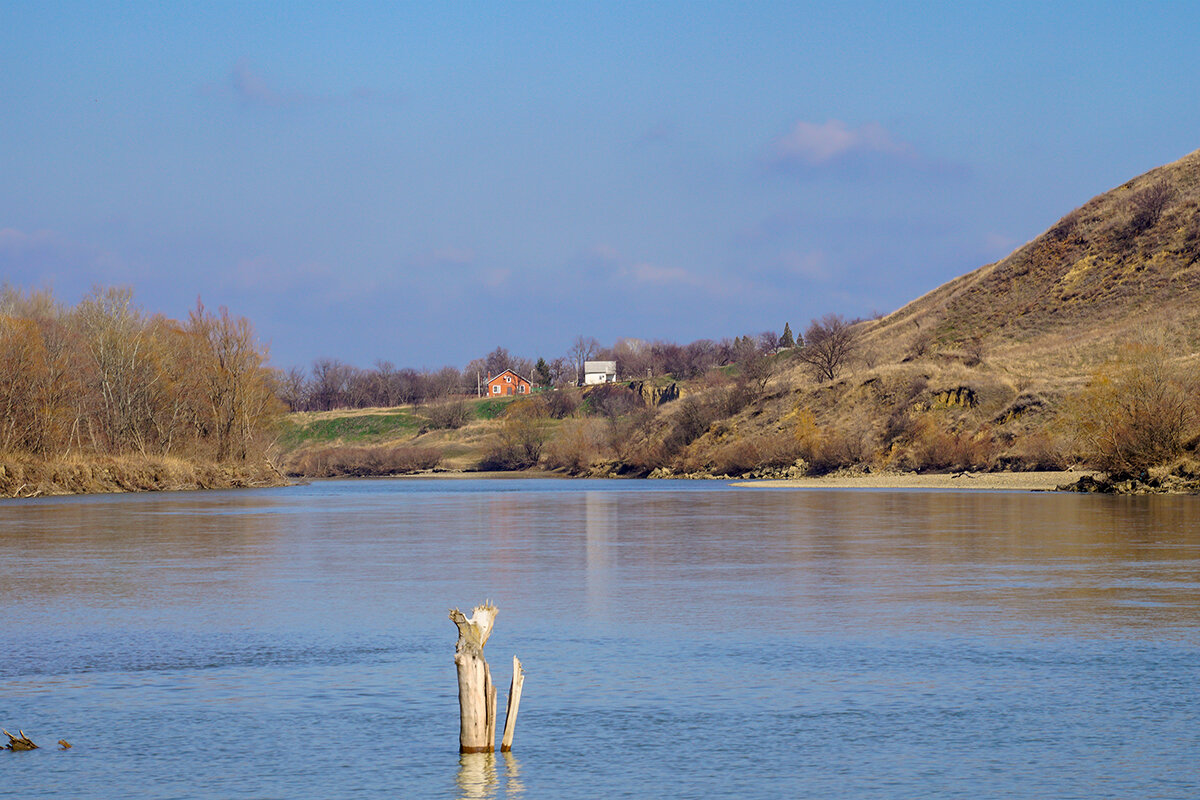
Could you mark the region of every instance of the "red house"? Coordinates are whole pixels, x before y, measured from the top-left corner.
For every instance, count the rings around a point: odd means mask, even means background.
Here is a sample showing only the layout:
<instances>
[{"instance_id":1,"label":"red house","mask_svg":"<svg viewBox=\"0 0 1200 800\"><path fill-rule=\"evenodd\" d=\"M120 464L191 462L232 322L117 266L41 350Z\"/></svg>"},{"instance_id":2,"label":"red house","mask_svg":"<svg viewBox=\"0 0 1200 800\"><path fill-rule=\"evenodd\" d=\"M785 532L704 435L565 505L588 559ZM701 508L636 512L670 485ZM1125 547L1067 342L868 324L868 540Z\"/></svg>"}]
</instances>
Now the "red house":
<instances>
[{"instance_id":1,"label":"red house","mask_svg":"<svg viewBox=\"0 0 1200 800\"><path fill-rule=\"evenodd\" d=\"M487 380L486 389L488 396L494 397L501 396L524 395L530 394L532 386L530 381L520 376L511 370L506 370L495 377L489 376Z\"/></svg>"}]
</instances>

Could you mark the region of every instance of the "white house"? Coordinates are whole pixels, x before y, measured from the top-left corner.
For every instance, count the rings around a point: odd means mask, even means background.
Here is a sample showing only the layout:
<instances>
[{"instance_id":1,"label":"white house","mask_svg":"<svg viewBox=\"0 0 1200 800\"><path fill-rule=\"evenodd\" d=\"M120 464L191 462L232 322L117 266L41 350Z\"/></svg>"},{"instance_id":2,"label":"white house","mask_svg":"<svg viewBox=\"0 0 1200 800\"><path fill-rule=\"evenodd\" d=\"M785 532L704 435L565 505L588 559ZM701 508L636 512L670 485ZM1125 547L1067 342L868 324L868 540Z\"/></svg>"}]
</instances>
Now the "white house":
<instances>
[{"instance_id":1,"label":"white house","mask_svg":"<svg viewBox=\"0 0 1200 800\"><path fill-rule=\"evenodd\" d=\"M606 383L611 383L616 381L616 361L585 361L584 366L584 385L590 385Z\"/></svg>"}]
</instances>

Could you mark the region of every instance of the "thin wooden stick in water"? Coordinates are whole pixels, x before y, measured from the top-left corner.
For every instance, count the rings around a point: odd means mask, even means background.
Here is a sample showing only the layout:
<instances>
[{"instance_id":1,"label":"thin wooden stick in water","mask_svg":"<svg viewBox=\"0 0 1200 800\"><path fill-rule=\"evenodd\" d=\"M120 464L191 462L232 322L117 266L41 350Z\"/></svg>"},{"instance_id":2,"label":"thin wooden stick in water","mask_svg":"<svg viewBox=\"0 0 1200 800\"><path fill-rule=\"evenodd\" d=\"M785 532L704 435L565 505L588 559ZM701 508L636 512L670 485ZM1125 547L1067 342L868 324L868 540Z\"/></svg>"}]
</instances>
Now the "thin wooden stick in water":
<instances>
[{"instance_id":1,"label":"thin wooden stick in water","mask_svg":"<svg viewBox=\"0 0 1200 800\"><path fill-rule=\"evenodd\" d=\"M503 733L501 752L507 752L511 751L514 732L524 679L524 670L518 658L514 654L513 661L513 675L509 693L506 711L506 720Z\"/></svg>"}]
</instances>

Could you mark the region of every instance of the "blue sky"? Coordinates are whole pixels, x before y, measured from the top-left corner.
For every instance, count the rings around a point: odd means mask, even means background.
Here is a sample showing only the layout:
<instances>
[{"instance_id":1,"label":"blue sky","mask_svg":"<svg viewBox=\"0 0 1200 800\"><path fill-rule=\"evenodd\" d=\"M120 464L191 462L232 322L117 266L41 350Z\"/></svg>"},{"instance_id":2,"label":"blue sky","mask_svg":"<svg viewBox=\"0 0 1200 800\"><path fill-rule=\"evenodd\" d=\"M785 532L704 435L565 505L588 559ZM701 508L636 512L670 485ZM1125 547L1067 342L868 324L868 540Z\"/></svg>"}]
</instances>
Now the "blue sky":
<instances>
[{"instance_id":1,"label":"blue sky","mask_svg":"<svg viewBox=\"0 0 1200 800\"><path fill-rule=\"evenodd\" d=\"M24 288L48 287L72 304L95 284L131 286L144 309L181 319L198 298L250 318L283 368L328 355L367 367L379 358L410 366L461 365L499 345L529 357L563 355L575 336L693 339L799 327L828 310L854 316L890 311L947 280L1005 255L1092 196L1199 147L1200 4L1098 3L338 3L31 3L0 0L0 280Z\"/></svg>"}]
</instances>

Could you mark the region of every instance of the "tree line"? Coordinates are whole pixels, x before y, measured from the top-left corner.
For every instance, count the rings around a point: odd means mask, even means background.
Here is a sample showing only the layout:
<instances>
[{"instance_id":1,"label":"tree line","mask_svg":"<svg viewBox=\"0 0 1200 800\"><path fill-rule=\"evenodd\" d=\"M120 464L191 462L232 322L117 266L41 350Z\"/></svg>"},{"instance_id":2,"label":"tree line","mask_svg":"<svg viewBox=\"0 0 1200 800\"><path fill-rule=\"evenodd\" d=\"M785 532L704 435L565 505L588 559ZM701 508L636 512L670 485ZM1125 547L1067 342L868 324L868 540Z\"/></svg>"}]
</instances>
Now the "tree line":
<instances>
[{"instance_id":1,"label":"tree line","mask_svg":"<svg viewBox=\"0 0 1200 800\"><path fill-rule=\"evenodd\" d=\"M248 459L264 450L282 406L277 398L277 380L267 365L267 351L256 339L250 322L223 309L213 312L199 302L183 322L142 312L128 289L95 289L74 307L58 303L49 291L26 292L0 285L0 452L62 457L76 453L164 455L225 461Z\"/></svg>"},{"instance_id":2,"label":"tree line","mask_svg":"<svg viewBox=\"0 0 1200 800\"><path fill-rule=\"evenodd\" d=\"M318 358L309 368L293 367L278 374L279 397L292 411L325 411L340 408L392 407L400 405L437 403L453 396L475 395L487 378L510 369L540 387L561 387L581 383L586 361L615 361L618 380L640 380L664 376L676 380L691 380L718 368L733 366L752 376L761 375L768 366L763 360L785 350L807 365L819 380L834 380L856 353L857 341L855 323L833 313L812 321L804 334L794 334L787 322L781 335L773 331L720 339L700 339L684 344L663 340L648 341L634 338L619 338L609 347L592 337L577 335L564 355L549 359L517 356L500 346L460 368L450 366L434 369L399 368L392 361L378 360L371 368L360 368L335 358Z\"/></svg>"}]
</instances>

